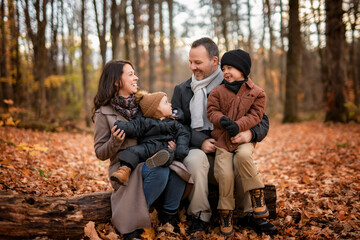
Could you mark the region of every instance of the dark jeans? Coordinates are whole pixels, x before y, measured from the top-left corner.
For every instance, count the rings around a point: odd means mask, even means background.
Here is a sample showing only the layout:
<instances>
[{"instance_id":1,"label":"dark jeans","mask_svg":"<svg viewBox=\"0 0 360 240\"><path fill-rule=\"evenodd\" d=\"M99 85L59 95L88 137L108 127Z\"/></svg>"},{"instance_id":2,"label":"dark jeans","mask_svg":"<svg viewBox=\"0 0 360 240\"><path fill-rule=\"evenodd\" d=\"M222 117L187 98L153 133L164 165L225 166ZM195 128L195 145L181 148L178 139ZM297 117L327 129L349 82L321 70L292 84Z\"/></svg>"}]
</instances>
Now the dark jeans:
<instances>
[{"instance_id":1,"label":"dark jeans","mask_svg":"<svg viewBox=\"0 0 360 240\"><path fill-rule=\"evenodd\" d=\"M177 174L166 167L160 167L150 168L144 163L142 170L143 184L144 192L147 203L148 209L162 194L163 200L163 209L173 211L179 209L181 199L186 186L186 182L180 178Z\"/></svg>"}]
</instances>

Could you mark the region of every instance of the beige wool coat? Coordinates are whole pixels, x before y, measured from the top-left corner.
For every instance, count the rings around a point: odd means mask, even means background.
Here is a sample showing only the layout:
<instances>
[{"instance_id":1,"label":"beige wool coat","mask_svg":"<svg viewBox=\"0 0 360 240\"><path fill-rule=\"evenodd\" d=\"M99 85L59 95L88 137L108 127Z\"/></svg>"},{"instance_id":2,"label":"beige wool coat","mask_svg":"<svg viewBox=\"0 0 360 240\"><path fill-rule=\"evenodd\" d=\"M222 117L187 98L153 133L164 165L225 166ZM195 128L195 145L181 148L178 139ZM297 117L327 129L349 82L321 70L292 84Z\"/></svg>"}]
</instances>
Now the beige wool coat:
<instances>
[{"instance_id":1,"label":"beige wool coat","mask_svg":"<svg viewBox=\"0 0 360 240\"><path fill-rule=\"evenodd\" d=\"M143 188L142 170L143 162L136 167L136 169L131 173L128 185L127 186L123 186L114 181L110 181L114 191L111 196L112 222L116 229L123 234L129 233L137 229L152 227ZM125 138L124 141L119 141L112 136L111 130L116 120L127 121L125 118L118 113L109 105L101 107L95 111L94 122L95 122L94 133L94 145L96 157L102 160L110 159L110 164L108 172L109 176L120 168L120 164L117 158L121 151L129 147L137 144L137 140L133 138ZM182 163L174 161L169 167L170 169L174 171L188 183L184 195L189 193L193 184L193 181L190 174Z\"/></svg>"}]
</instances>

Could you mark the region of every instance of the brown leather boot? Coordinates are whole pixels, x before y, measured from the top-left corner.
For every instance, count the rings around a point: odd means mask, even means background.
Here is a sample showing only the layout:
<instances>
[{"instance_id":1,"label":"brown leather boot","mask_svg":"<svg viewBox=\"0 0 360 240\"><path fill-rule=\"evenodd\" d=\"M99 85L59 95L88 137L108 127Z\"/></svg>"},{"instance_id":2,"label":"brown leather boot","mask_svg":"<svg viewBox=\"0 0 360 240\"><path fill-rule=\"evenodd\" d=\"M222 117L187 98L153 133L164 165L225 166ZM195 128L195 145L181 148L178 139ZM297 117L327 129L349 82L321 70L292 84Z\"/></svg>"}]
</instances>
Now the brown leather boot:
<instances>
[{"instance_id":1,"label":"brown leather boot","mask_svg":"<svg viewBox=\"0 0 360 240\"><path fill-rule=\"evenodd\" d=\"M116 181L122 185L127 185L129 180L129 175L130 177L131 170L130 168L126 166L123 166L119 168L118 171L114 172L111 176L110 179L114 181Z\"/></svg>"},{"instance_id":2,"label":"brown leather boot","mask_svg":"<svg viewBox=\"0 0 360 240\"><path fill-rule=\"evenodd\" d=\"M269 216L269 213L265 202L264 189L253 189L255 190L250 190L251 199L253 207L253 217L256 218L265 218Z\"/></svg>"},{"instance_id":3,"label":"brown leather boot","mask_svg":"<svg viewBox=\"0 0 360 240\"><path fill-rule=\"evenodd\" d=\"M232 220L233 211L231 210L220 210L220 231L222 235L227 236L232 235L233 233L233 218Z\"/></svg>"}]
</instances>

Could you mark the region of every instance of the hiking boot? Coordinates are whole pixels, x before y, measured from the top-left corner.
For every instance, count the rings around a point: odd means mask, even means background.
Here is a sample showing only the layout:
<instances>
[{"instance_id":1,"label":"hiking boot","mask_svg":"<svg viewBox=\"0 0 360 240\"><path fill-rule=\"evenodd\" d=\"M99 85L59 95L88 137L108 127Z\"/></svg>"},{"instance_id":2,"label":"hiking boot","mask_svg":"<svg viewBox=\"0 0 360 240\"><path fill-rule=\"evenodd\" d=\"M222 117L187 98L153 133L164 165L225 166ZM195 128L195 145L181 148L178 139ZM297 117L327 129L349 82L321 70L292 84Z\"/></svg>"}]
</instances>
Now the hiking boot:
<instances>
[{"instance_id":1,"label":"hiking boot","mask_svg":"<svg viewBox=\"0 0 360 240\"><path fill-rule=\"evenodd\" d=\"M265 218L269 216L269 213L265 202L264 189L253 189L255 190L250 190L251 200L253 208L253 217L256 218Z\"/></svg>"},{"instance_id":2,"label":"hiking boot","mask_svg":"<svg viewBox=\"0 0 360 240\"><path fill-rule=\"evenodd\" d=\"M277 233L277 227L272 224L264 219L260 218L261 219L254 218L252 213L250 213L245 216L237 219L237 223L243 227L249 227L253 229L259 234L264 233L268 235L272 235Z\"/></svg>"},{"instance_id":3,"label":"hiking boot","mask_svg":"<svg viewBox=\"0 0 360 240\"><path fill-rule=\"evenodd\" d=\"M220 231L222 235L227 236L232 235L233 233L233 217L232 219L233 211L231 210L220 210Z\"/></svg>"},{"instance_id":4,"label":"hiking boot","mask_svg":"<svg viewBox=\"0 0 360 240\"><path fill-rule=\"evenodd\" d=\"M160 211L158 216L161 224L165 225L167 223L171 224L174 228L174 232L180 233L180 229L178 225L178 216L177 211L174 213L169 213L164 210L163 210L161 211Z\"/></svg>"},{"instance_id":5,"label":"hiking boot","mask_svg":"<svg viewBox=\"0 0 360 240\"><path fill-rule=\"evenodd\" d=\"M130 168L126 166L121 166L118 171L114 172L111 176L110 179L117 182L122 185L127 185L129 180L129 175L130 177L131 170Z\"/></svg>"},{"instance_id":6,"label":"hiking boot","mask_svg":"<svg viewBox=\"0 0 360 240\"><path fill-rule=\"evenodd\" d=\"M165 165L167 161L168 161L170 157L170 153L166 150L160 150L152 156L146 160L146 165L150 168L154 168L156 167Z\"/></svg>"},{"instance_id":7,"label":"hiking boot","mask_svg":"<svg viewBox=\"0 0 360 240\"><path fill-rule=\"evenodd\" d=\"M123 239L125 240L140 239L141 239L141 235L143 231L142 229L138 229L130 233L124 234L123 235Z\"/></svg>"},{"instance_id":8,"label":"hiking boot","mask_svg":"<svg viewBox=\"0 0 360 240\"><path fill-rule=\"evenodd\" d=\"M189 234L190 234L194 233L198 231L202 231L206 233L207 230L209 226L209 223L201 220L200 218L201 212L200 212L198 217L193 216L192 219L191 223L188 230Z\"/></svg>"}]
</instances>

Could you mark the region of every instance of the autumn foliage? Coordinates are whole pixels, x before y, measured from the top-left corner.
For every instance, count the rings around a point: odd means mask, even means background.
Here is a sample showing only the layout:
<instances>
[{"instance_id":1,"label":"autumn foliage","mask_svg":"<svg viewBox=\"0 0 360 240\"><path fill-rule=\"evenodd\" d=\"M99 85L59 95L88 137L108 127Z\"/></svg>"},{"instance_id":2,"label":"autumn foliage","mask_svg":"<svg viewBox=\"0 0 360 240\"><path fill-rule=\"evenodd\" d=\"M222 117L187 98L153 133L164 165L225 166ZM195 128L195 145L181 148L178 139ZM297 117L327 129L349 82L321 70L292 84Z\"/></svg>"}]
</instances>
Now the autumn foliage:
<instances>
[{"instance_id":1,"label":"autumn foliage","mask_svg":"<svg viewBox=\"0 0 360 240\"><path fill-rule=\"evenodd\" d=\"M277 218L270 221L277 226L279 233L272 238L277 239L360 239L360 179L359 175L360 165L360 123L338 124L310 121L296 124L282 124L271 122L270 132L265 140L256 146L255 156L265 184L275 184L277 191ZM41 196L56 196L67 197L92 192L111 190L107 175L108 161L100 161L94 155L92 134L75 132L61 132L53 133L28 130L11 127L0 127L0 192ZM186 232L187 224L185 210L181 209L180 214L181 220L180 233L174 233L171 225L159 226L156 209L151 215L154 228L146 229L142 237L146 239L188 239ZM118 239L121 235L116 232L110 223L104 224L96 224L89 222L84 228L85 236L91 239ZM271 239L266 235L257 235L253 230L236 226L234 235L230 239ZM208 234L197 237L212 239L220 239L218 222L214 221Z\"/></svg>"}]
</instances>

